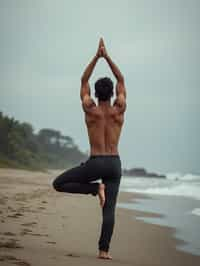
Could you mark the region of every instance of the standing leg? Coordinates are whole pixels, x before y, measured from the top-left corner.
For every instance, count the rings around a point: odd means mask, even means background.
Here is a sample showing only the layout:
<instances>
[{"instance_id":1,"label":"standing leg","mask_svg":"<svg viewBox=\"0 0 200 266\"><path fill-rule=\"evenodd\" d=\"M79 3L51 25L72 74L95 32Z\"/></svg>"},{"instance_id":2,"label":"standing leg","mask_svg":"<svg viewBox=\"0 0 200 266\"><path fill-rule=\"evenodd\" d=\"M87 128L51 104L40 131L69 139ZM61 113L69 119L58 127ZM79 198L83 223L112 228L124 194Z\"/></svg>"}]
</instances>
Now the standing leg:
<instances>
[{"instance_id":1,"label":"standing leg","mask_svg":"<svg viewBox=\"0 0 200 266\"><path fill-rule=\"evenodd\" d=\"M60 192L77 193L86 194L91 194L95 196L98 194L99 184L98 182L92 183L89 182L99 179L97 175L95 173L92 175L91 171L88 171L87 166L87 161L86 163L82 163L78 166L70 169L64 172L55 179L54 180L52 184L55 190L59 191Z\"/></svg>"},{"instance_id":2,"label":"standing leg","mask_svg":"<svg viewBox=\"0 0 200 266\"><path fill-rule=\"evenodd\" d=\"M99 247L99 251L103 251L108 252L111 239L113 232L115 221L115 211L117 199L118 191L119 191L120 179L115 180L117 181L108 181L104 180L105 186L105 196L106 200L103 209L102 208L103 219L100 238L98 243Z\"/></svg>"}]
</instances>

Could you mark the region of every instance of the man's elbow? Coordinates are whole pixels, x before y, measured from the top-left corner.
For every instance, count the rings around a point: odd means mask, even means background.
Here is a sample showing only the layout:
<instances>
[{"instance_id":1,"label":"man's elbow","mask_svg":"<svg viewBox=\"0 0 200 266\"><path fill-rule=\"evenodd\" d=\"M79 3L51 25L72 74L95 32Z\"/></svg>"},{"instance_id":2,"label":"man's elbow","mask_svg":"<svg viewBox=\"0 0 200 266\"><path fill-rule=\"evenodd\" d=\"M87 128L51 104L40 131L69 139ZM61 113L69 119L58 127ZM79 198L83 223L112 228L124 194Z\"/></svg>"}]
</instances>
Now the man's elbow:
<instances>
[{"instance_id":1,"label":"man's elbow","mask_svg":"<svg viewBox=\"0 0 200 266\"><path fill-rule=\"evenodd\" d=\"M122 75L121 74L118 80L118 82L121 82L119 83L124 84L124 76Z\"/></svg>"},{"instance_id":2,"label":"man's elbow","mask_svg":"<svg viewBox=\"0 0 200 266\"><path fill-rule=\"evenodd\" d=\"M81 91L80 94L80 99L83 100L83 95Z\"/></svg>"},{"instance_id":3,"label":"man's elbow","mask_svg":"<svg viewBox=\"0 0 200 266\"><path fill-rule=\"evenodd\" d=\"M83 76L81 78L81 84L83 85L87 83L87 79Z\"/></svg>"}]
</instances>

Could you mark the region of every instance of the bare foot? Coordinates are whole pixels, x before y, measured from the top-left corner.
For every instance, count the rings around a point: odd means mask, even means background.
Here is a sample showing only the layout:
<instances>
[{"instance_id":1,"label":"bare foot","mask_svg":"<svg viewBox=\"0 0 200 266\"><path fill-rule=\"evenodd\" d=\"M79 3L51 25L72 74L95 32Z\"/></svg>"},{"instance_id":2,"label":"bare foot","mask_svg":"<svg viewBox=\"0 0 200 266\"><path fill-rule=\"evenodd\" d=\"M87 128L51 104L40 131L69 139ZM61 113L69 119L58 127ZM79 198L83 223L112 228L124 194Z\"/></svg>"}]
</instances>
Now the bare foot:
<instances>
[{"instance_id":1,"label":"bare foot","mask_svg":"<svg viewBox=\"0 0 200 266\"><path fill-rule=\"evenodd\" d=\"M101 183L100 185L99 183L99 189L98 194L100 202L101 207L103 208L105 201L105 184Z\"/></svg>"},{"instance_id":2,"label":"bare foot","mask_svg":"<svg viewBox=\"0 0 200 266\"><path fill-rule=\"evenodd\" d=\"M112 256L108 254L108 252L103 251L99 251L99 254L97 258L104 259L112 259Z\"/></svg>"}]
</instances>

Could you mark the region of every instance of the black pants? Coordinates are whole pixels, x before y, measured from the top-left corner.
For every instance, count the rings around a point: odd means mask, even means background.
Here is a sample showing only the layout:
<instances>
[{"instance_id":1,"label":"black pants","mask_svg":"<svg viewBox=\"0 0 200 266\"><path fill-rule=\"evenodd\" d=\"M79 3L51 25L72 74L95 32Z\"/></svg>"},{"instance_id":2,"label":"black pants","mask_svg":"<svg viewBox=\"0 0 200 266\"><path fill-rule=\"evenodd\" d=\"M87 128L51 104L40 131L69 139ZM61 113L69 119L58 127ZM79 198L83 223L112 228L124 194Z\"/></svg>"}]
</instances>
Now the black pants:
<instances>
[{"instance_id":1,"label":"black pants","mask_svg":"<svg viewBox=\"0 0 200 266\"><path fill-rule=\"evenodd\" d=\"M98 244L99 246L99 250L108 251L113 231L115 220L115 210L117 198L121 177L121 161L119 155L92 155L86 162L82 162L79 166L72 168L64 172L60 175L53 181L53 185L54 189L60 192L62 192L88 194L95 196L98 194L99 183L94 181L102 178L102 181L105 185L105 194L106 200L102 210L103 219L102 223L101 232Z\"/></svg>"}]
</instances>

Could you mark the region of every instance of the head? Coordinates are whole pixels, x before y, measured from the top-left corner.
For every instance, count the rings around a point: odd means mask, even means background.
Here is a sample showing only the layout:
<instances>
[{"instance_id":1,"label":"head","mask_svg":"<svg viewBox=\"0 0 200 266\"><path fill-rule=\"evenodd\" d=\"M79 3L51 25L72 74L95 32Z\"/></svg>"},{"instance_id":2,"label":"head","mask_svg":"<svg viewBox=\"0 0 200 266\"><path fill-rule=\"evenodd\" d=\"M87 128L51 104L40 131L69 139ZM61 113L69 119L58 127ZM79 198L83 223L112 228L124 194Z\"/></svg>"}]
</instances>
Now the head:
<instances>
[{"instance_id":1,"label":"head","mask_svg":"<svg viewBox=\"0 0 200 266\"><path fill-rule=\"evenodd\" d=\"M107 77L103 77L105 78L100 78L100 79L96 81L95 86L95 97L97 97L99 101L110 101L110 100L113 95L113 83L111 79Z\"/></svg>"}]
</instances>

